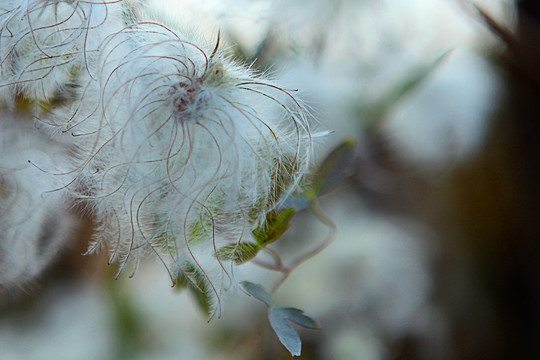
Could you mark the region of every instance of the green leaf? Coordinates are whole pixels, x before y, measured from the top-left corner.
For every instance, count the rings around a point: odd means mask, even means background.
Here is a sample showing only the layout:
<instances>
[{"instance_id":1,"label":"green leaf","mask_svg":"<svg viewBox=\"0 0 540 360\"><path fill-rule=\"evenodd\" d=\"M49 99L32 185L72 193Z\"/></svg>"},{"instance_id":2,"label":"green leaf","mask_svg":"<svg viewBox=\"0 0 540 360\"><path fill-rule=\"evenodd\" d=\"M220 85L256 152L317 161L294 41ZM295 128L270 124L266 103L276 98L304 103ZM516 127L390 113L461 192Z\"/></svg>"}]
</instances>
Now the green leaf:
<instances>
[{"instance_id":1,"label":"green leaf","mask_svg":"<svg viewBox=\"0 0 540 360\"><path fill-rule=\"evenodd\" d=\"M274 309L274 311L281 313L282 316L287 318L290 321L302 327L309 329L320 329L320 325L316 321L310 317L304 314L304 311L300 309L291 307L279 307Z\"/></svg>"},{"instance_id":2,"label":"green leaf","mask_svg":"<svg viewBox=\"0 0 540 360\"><path fill-rule=\"evenodd\" d=\"M216 255L220 260L229 261L234 261L236 265L240 265L254 258L257 254L261 247L257 244L249 243L240 243L226 246L221 248L217 251Z\"/></svg>"},{"instance_id":3,"label":"green leaf","mask_svg":"<svg viewBox=\"0 0 540 360\"><path fill-rule=\"evenodd\" d=\"M179 273L177 280L177 287L182 289L187 287L190 292L194 298L198 306L205 315L210 316L210 299L208 295L208 288L205 275L202 272L191 265L187 265L183 272Z\"/></svg>"},{"instance_id":4,"label":"green leaf","mask_svg":"<svg viewBox=\"0 0 540 360\"><path fill-rule=\"evenodd\" d=\"M180 273L177 278L176 285L175 284L176 289L181 290L182 290L188 287L190 283L190 281L186 276L181 273Z\"/></svg>"},{"instance_id":5,"label":"green leaf","mask_svg":"<svg viewBox=\"0 0 540 360\"><path fill-rule=\"evenodd\" d=\"M214 217L219 216L224 199L224 195L220 192L215 192L204 204L204 209L201 213L198 221L191 223L188 232L188 239L189 245L195 245L211 237L214 230Z\"/></svg>"},{"instance_id":6,"label":"green leaf","mask_svg":"<svg viewBox=\"0 0 540 360\"><path fill-rule=\"evenodd\" d=\"M299 336L293 327L291 323L294 323L300 326L310 329L319 329L320 327L315 320L304 314L303 310L289 307L273 307L269 309L268 316L272 327L281 343L285 346L292 356L300 356L301 352L301 341Z\"/></svg>"},{"instance_id":7,"label":"green leaf","mask_svg":"<svg viewBox=\"0 0 540 360\"><path fill-rule=\"evenodd\" d=\"M206 316L210 316L211 312L210 301L207 290L201 290L194 287L190 287L189 289L195 300L197 304L200 309Z\"/></svg>"},{"instance_id":8,"label":"green leaf","mask_svg":"<svg viewBox=\"0 0 540 360\"><path fill-rule=\"evenodd\" d=\"M321 329L316 321L310 317L304 314L303 310L291 307L274 307L274 302L269 293L260 285L248 281L244 281L240 283L247 292L258 300L264 303L268 309L268 317L272 328L276 334L279 340L292 356L300 356L301 352L301 339L292 325L293 323L308 329Z\"/></svg>"},{"instance_id":9,"label":"green leaf","mask_svg":"<svg viewBox=\"0 0 540 360\"><path fill-rule=\"evenodd\" d=\"M308 197L313 198L323 195L333 190L354 173L355 167L355 162L357 150L357 139L348 139L331 152L322 163L318 170L315 174L312 181L311 188L308 192Z\"/></svg>"},{"instance_id":10,"label":"green leaf","mask_svg":"<svg viewBox=\"0 0 540 360\"><path fill-rule=\"evenodd\" d=\"M279 340L283 345L291 354L293 356L300 356L301 352L301 341L299 336L293 327L290 321L284 315L279 308L271 308L268 314L270 323Z\"/></svg>"},{"instance_id":11,"label":"green leaf","mask_svg":"<svg viewBox=\"0 0 540 360\"><path fill-rule=\"evenodd\" d=\"M245 290L251 295L257 299L262 302L268 307L272 307L274 302L270 295L261 285L257 284L247 281L243 281L240 283Z\"/></svg>"},{"instance_id":12,"label":"green leaf","mask_svg":"<svg viewBox=\"0 0 540 360\"><path fill-rule=\"evenodd\" d=\"M190 225L188 235L188 241L190 245L193 245L199 243L203 240L208 237L208 233L207 229L213 225L204 217L203 220L194 222Z\"/></svg>"},{"instance_id":13,"label":"green leaf","mask_svg":"<svg viewBox=\"0 0 540 360\"><path fill-rule=\"evenodd\" d=\"M295 212L295 208L289 208L284 210L274 210L268 213L265 221L263 224L252 231L254 237L260 247L264 247L280 239L289 228L291 224L290 223Z\"/></svg>"}]
</instances>

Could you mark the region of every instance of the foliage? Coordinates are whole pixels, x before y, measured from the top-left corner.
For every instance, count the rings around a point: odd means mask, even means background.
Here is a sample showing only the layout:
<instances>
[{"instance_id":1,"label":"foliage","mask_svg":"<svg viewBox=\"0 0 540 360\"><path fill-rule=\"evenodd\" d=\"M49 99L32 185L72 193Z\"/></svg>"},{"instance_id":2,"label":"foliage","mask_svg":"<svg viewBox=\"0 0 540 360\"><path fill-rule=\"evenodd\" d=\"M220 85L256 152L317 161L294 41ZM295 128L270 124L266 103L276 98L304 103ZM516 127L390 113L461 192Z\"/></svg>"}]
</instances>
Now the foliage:
<instances>
[{"instance_id":1,"label":"foliage","mask_svg":"<svg viewBox=\"0 0 540 360\"><path fill-rule=\"evenodd\" d=\"M301 341L299 336L292 325L292 323L308 329L321 329L315 320L304 314L304 310L290 307L278 307L274 306L274 302L269 293L262 286L244 280L241 284L246 291L257 299L265 304L268 310L268 317L271 325L278 338L285 348L290 352L292 356L300 356L301 352Z\"/></svg>"}]
</instances>

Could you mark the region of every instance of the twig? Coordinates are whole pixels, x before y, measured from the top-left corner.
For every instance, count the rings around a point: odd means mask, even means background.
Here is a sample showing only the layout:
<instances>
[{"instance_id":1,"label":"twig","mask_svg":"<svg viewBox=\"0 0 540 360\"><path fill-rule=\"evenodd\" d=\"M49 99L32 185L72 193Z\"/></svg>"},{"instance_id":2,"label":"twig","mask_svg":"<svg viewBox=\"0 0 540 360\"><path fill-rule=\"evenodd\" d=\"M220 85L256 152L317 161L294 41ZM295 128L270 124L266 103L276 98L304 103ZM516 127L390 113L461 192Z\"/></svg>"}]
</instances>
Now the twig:
<instances>
[{"instance_id":1,"label":"twig","mask_svg":"<svg viewBox=\"0 0 540 360\"><path fill-rule=\"evenodd\" d=\"M328 228L328 233L324 241L315 248L308 252L298 257L292 262L290 266L286 267L281 266L283 274L282 278L276 283L272 289L271 293L274 294L289 276L291 272L303 263L310 259L321 252L333 242L337 234L337 226L333 220L324 212L316 198L315 198L310 201L310 208L317 220Z\"/></svg>"}]
</instances>

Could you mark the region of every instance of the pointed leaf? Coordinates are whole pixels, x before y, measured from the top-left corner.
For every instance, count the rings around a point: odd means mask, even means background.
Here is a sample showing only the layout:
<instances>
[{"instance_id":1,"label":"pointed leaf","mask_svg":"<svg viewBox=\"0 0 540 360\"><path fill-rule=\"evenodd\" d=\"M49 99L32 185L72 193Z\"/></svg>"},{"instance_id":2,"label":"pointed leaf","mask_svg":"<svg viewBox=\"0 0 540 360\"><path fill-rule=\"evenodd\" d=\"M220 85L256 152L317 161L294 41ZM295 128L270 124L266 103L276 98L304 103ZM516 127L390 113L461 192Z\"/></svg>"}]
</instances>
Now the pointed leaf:
<instances>
[{"instance_id":1,"label":"pointed leaf","mask_svg":"<svg viewBox=\"0 0 540 360\"><path fill-rule=\"evenodd\" d=\"M242 281L241 284L246 291L254 297L265 304L268 307L272 307L274 302L270 295L263 287L258 284L253 283L248 281Z\"/></svg>"},{"instance_id":2,"label":"pointed leaf","mask_svg":"<svg viewBox=\"0 0 540 360\"><path fill-rule=\"evenodd\" d=\"M216 255L220 260L229 261L234 261L236 265L242 264L254 258L257 254L261 247L257 244L247 243L240 243L226 246L221 248L217 251Z\"/></svg>"},{"instance_id":3,"label":"pointed leaf","mask_svg":"<svg viewBox=\"0 0 540 360\"><path fill-rule=\"evenodd\" d=\"M291 224L290 223L295 212L295 208L289 208L285 210L274 210L268 213L266 217L265 223L253 230L252 233L259 246L264 247L280 239L289 228Z\"/></svg>"},{"instance_id":4,"label":"pointed leaf","mask_svg":"<svg viewBox=\"0 0 540 360\"><path fill-rule=\"evenodd\" d=\"M201 310L206 316L210 316L211 312L210 299L206 290L198 290L200 289L193 287L188 288L195 299L195 300L197 304Z\"/></svg>"},{"instance_id":5,"label":"pointed leaf","mask_svg":"<svg viewBox=\"0 0 540 360\"><path fill-rule=\"evenodd\" d=\"M176 285L175 283L175 288L180 291L188 287L190 282L186 277L186 276L181 273L180 273L177 278Z\"/></svg>"},{"instance_id":6,"label":"pointed leaf","mask_svg":"<svg viewBox=\"0 0 540 360\"><path fill-rule=\"evenodd\" d=\"M191 265L187 265L183 272L179 273L176 286L180 289L186 288L186 286L194 298L198 306L204 314L209 316L211 311L210 304L210 298L208 294L208 288L207 284L205 280L205 276L201 272Z\"/></svg>"},{"instance_id":7,"label":"pointed leaf","mask_svg":"<svg viewBox=\"0 0 540 360\"><path fill-rule=\"evenodd\" d=\"M357 139L349 139L341 144L330 153L322 163L315 175L313 179L311 191L309 191L312 198L323 195L333 190L345 180L353 174L357 149Z\"/></svg>"},{"instance_id":8,"label":"pointed leaf","mask_svg":"<svg viewBox=\"0 0 540 360\"><path fill-rule=\"evenodd\" d=\"M291 323L280 309L281 308L270 308L268 314L270 323L272 327L278 338L285 348L290 352L292 356L300 356L301 352L301 341L299 336L293 327Z\"/></svg>"},{"instance_id":9,"label":"pointed leaf","mask_svg":"<svg viewBox=\"0 0 540 360\"><path fill-rule=\"evenodd\" d=\"M279 307L274 309L274 311L279 312L282 316L286 318L290 321L302 327L309 329L320 329L319 324L315 320L308 316L304 314L304 311L300 309L291 307Z\"/></svg>"}]
</instances>

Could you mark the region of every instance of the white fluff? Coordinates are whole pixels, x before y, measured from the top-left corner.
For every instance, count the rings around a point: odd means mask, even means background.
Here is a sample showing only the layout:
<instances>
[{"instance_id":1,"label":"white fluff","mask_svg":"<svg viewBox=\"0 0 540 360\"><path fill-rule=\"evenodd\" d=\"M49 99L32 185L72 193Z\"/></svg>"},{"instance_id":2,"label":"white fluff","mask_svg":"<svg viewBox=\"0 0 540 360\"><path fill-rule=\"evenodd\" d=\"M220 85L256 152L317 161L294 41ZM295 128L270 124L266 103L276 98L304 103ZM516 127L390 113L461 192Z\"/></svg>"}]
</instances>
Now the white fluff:
<instances>
[{"instance_id":1,"label":"white fluff","mask_svg":"<svg viewBox=\"0 0 540 360\"><path fill-rule=\"evenodd\" d=\"M130 13L121 19L114 4L84 2L30 1L32 11L11 1L3 1L13 6L0 17L3 31L1 48L3 60L13 57L13 65L2 72L1 86L12 93L24 88L24 96L34 100L46 99L65 84L76 68L76 88L67 104L38 113L38 123L42 131L73 146L71 157L62 164L67 168L60 177L58 189L88 202L101 224L90 251L105 247L110 251L110 262L119 262L123 271L128 264L136 267L143 255L155 256L165 265L173 281L181 274L207 279L207 286L217 297L233 280L232 265L221 262L215 252L224 246L252 240L251 231L263 222L267 213L280 206L307 170L312 147L307 113L299 101L290 93L222 55L218 47L174 30L149 17L141 21L134 18L129 7L123 9ZM17 41L7 37L5 32L18 25ZM33 23L33 31L24 25L25 18ZM95 33L95 39L89 44L87 36ZM60 10L62 22L54 15ZM67 15L70 9L77 17Z\"/></svg>"},{"instance_id":2,"label":"white fluff","mask_svg":"<svg viewBox=\"0 0 540 360\"><path fill-rule=\"evenodd\" d=\"M250 238L253 227L262 221L266 213L280 204L307 168L311 146L306 116L298 102L289 94L210 50L159 24L148 23L129 27L113 35L104 43L99 56L97 82L90 80L81 107L77 106L69 125L81 140L81 181L93 185L91 198L103 223L96 245L106 243L111 251L111 261L119 260L123 265L131 261L138 262L141 255L154 252L166 266L174 280L179 273L188 273L193 269L207 278L215 293L220 293L224 277L230 274L214 255L218 248Z\"/></svg>"},{"instance_id":3,"label":"white fluff","mask_svg":"<svg viewBox=\"0 0 540 360\"><path fill-rule=\"evenodd\" d=\"M93 72L93 59L104 36L115 30L115 26L121 25L118 20L121 14L121 8L117 1L89 0L81 1L33 0L2 0L0 4L0 69L1 73L0 94L8 101L19 94L34 100L49 102L65 84L75 80L81 72Z\"/></svg>"},{"instance_id":4,"label":"white fluff","mask_svg":"<svg viewBox=\"0 0 540 360\"><path fill-rule=\"evenodd\" d=\"M54 164L66 163L66 154L62 147L44 138L31 126L24 127L15 123L10 115L0 114L0 121L0 201L0 287L11 288L23 286L40 274L53 259L69 238L73 222L72 217L69 213L64 196L54 190L61 187L61 176L52 176L43 170L47 169L52 173L61 173L62 169ZM43 169L39 169L35 164L39 164Z\"/></svg>"}]
</instances>

